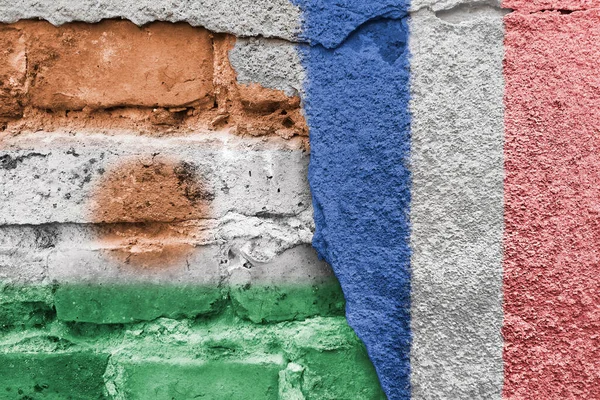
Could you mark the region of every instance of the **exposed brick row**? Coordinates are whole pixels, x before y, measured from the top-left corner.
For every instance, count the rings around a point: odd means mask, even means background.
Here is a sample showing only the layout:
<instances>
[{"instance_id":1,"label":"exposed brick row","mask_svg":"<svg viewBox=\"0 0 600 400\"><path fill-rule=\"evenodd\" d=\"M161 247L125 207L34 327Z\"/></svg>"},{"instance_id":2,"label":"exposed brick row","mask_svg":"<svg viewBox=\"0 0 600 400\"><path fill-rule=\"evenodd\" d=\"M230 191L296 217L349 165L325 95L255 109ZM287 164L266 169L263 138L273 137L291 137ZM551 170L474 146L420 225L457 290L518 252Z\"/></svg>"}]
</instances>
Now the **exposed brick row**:
<instances>
[{"instance_id":1,"label":"exposed brick row","mask_svg":"<svg viewBox=\"0 0 600 400\"><path fill-rule=\"evenodd\" d=\"M0 224L36 224L52 222L97 222L101 223L162 221L167 222L219 218L230 212L256 216L281 215L296 215L312 207L307 180L308 155L300 140L285 141L278 138L265 141L248 138L240 138L229 134L197 135L192 138L151 138L128 135L76 135L41 132L6 138L0 151Z\"/></svg>"},{"instance_id":2,"label":"exposed brick row","mask_svg":"<svg viewBox=\"0 0 600 400\"><path fill-rule=\"evenodd\" d=\"M184 23L157 22L139 27L128 21L107 20L96 24L72 23L57 27L42 21L23 21L9 25L0 25L0 118L3 128L13 132L61 127L118 128L135 128L150 133L157 128L187 130L230 128L242 134L263 135L276 134L286 137L307 134L306 124L300 109L300 99L296 96L289 97L282 91L262 88L259 84L238 84L227 54L236 41L233 36L213 33Z\"/></svg>"},{"instance_id":3,"label":"exposed brick row","mask_svg":"<svg viewBox=\"0 0 600 400\"><path fill-rule=\"evenodd\" d=\"M158 240L145 249L143 241L131 245L128 241L98 242L92 226L29 227L0 228L0 304L0 330L17 326L30 328L44 325L54 320L102 323L127 323L161 317L182 318L193 318L199 315L220 314L229 304L237 316L258 323L302 319L319 315L339 315L343 314L344 300L340 287L329 266L318 258L314 250L308 245L300 245L283 252L267 262L258 261L244 251L244 246L277 239L268 236L237 239L210 245L196 246L185 245L183 250L169 247L169 240ZM36 238L52 234L52 240L47 242Z\"/></svg>"},{"instance_id":4,"label":"exposed brick row","mask_svg":"<svg viewBox=\"0 0 600 400\"><path fill-rule=\"evenodd\" d=\"M250 329L242 324L204 325L194 327L163 321L136 326L126 330L116 326L105 330L104 340L100 340L82 327L62 328L70 334L70 340L38 336L37 343L31 340L14 350L0 344L0 397L10 399L56 398L75 399L125 398L130 399L183 399L199 398L222 399L341 399L346 398L383 399L374 370L361 343L346 325L343 318L324 318L306 323L301 322L281 324L276 327L258 327ZM223 336L223 332L236 327L240 332ZM112 351L110 343L118 343L120 349ZM168 334L180 337L175 341L167 340ZM269 341L256 340L267 335ZM144 330L147 337L139 337ZM39 346L46 339L46 346Z\"/></svg>"}]
</instances>

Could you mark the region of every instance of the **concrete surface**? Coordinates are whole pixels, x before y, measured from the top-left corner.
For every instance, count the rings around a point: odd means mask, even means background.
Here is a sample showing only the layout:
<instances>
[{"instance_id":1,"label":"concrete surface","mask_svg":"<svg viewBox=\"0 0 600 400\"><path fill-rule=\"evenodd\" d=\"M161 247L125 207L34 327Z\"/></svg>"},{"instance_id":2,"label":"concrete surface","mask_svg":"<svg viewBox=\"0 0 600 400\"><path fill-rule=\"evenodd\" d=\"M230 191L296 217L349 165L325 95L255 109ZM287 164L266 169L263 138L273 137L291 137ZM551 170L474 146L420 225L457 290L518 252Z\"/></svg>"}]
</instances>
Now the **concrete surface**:
<instances>
[{"instance_id":1,"label":"concrete surface","mask_svg":"<svg viewBox=\"0 0 600 400\"><path fill-rule=\"evenodd\" d=\"M503 377L501 325L503 317L502 300L503 174L504 123L502 62L504 49L503 13L491 8L486 16L465 12L466 19L456 23L441 20L431 11L423 10L412 15L410 43L411 55L411 147L412 194L410 215L411 223L411 325L413 342L411 349L411 399L501 399Z\"/></svg>"},{"instance_id":2,"label":"concrete surface","mask_svg":"<svg viewBox=\"0 0 600 400\"><path fill-rule=\"evenodd\" d=\"M44 19L56 25L74 21L79 21L92 23L111 18L121 18L130 20L138 25L142 25L154 21L187 22L194 26L201 26L216 32L228 32L238 36L254 36L277 37L292 41L300 31L300 9L287 0L236 0L232 1L214 0L197 0L182 2L174 2L166 0L154 1L88 0L84 1L62 0L57 1L43 0L21 0L19 1L0 1L0 22L10 23L25 19Z\"/></svg>"},{"instance_id":3,"label":"concrete surface","mask_svg":"<svg viewBox=\"0 0 600 400\"><path fill-rule=\"evenodd\" d=\"M282 90L289 96L297 95L302 92L305 79L305 73L300 60L300 56L296 45L287 41L274 39L268 39L260 38L239 38L236 42L235 46L229 53L231 63L237 73L237 82L244 84L259 83L262 87Z\"/></svg>"}]
</instances>

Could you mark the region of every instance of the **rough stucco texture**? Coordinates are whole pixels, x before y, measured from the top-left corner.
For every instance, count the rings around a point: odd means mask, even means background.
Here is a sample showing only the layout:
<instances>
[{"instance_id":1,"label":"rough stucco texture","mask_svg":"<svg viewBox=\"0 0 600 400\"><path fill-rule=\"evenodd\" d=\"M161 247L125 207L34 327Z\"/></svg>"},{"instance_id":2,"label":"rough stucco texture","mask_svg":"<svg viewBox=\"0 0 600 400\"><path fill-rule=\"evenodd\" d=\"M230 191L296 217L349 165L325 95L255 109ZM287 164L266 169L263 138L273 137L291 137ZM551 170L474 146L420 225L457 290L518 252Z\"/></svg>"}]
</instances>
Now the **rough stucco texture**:
<instances>
[{"instance_id":1,"label":"rough stucco texture","mask_svg":"<svg viewBox=\"0 0 600 400\"><path fill-rule=\"evenodd\" d=\"M597 0L505 0L501 3L503 7L525 12L533 12L545 10L583 10L600 7L600 2Z\"/></svg>"},{"instance_id":2,"label":"rough stucco texture","mask_svg":"<svg viewBox=\"0 0 600 400\"><path fill-rule=\"evenodd\" d=\"M406 15L408 4L407 0L386 0L374 2L368 2L353 0L342 2L333 2L325 0L293 0L303 11L304 16L302 33L300 38L312 44L318 44L328 48L333 48L339 45L353 32L364 23L370 20L384 18L400 18Z\"/></svg>"},{"instance_id":3,"label":"rough stucco texture","mask_svg":"<svg viewBox=\"0 0 600 400\"><path fill-rule=\"evenodd\" d=\"M598 58L600 54L600 10L564 14L557 12L529 14L513 13L506 18L506 48L505 71L506 86L505 211L506 218L504 280L505 302L504 349L505 375L504 397L510 399L587 399L600 398L600 347L598 342L600 290L597 247L600 240L600 226L598 222L600 190L600 164L597 122L600 117L600 78L598 74Z\"/></svg>"},{"instance_id":4,"label":"rough stucco texture","mask_svg":"<svg viewBox=\"0 0 600 400\"><path fill-rule=\"evenodd\" d=\"M413 341L411 351L411 399L500 399L503 379L501 326L502 320L503 149L504 127L502 102L504 85L502 76L503 40L503 13L490 7L485 15L455 12L453 18L461 22L449 23L426 10L413 14L410 21L411 77L411 166L412 176L411 211L411 325Z\"/></svg>"},{"instance_id":5,"label":"rough stucco texture","mask_svg":"<svg viewBox=\"0 0 600 400\"><path fill-rule=\"evenodd\" d=\"M321 2L310 2L306 7L306 35L318 43L303 49L303 60L307 73L305 108L311 129L311 162L309 172L317 228L313 243L321 256L331 263L340 281L346 297L346 313L349 323L364 342L388 397L392 399L407 398L410 394L409 370L410 326L410 292L408 207L410 202L409 152L410 148L410 116L408 110L408 28L406 19L382 19L362 25L336 48L329 48L345 38L339 34L352 30L356 23L352 9L362 14L373 7L357 0L339 7ZM399 2L396 6L400 11L404 5ZM332 23L337 29L330 29Z\"/></svg>"},{"instance_id":6,"label":"rough stucco texture","mask_svg":"<svg viewBox=\"0 0 600 400\"><path fill-rule=\"evenodd\" d=\"M260 83L262 87L282 90L289 96L296 95L302 91L305 78L304 70L301 64L297 47L294 43L278 39L252 38L238 38L234 47L229 53L231 63L237 74L237 81L243 84Z\"/></svg>"},{"instance_id":7,"label":"rough stucco texture","mask_svg":"<svg viewBox=\"0 0 600 400\"><path fill-rule=\"evenodd\" d=\"M153 21L186 22L194 26L201 26L214 32L228 32L238 36L254 36L277 37L293 40L300 31L300 9L287 0L236 0L232 1L214 0L195 0L180 2L165 0L139 0L133 1L111 0L89 1L67 0L19 0L21 1L0 1L0 22L11 23L25 19L43 19L57 25L75 21L94 23L103 19L120 18L129 20L140 26Z\"/></svg>"}]
</instances>

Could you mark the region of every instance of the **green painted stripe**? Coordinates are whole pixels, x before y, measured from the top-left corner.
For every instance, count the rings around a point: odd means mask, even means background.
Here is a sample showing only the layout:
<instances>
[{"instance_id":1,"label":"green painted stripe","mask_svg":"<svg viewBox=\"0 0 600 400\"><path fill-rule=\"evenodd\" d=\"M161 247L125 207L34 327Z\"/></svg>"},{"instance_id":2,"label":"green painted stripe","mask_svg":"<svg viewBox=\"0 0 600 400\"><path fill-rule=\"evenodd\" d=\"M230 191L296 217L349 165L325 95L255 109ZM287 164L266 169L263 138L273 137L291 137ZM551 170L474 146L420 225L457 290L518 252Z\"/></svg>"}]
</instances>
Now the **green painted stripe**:
<instances>
[{"instance_id":1,"label":"green painted stripe","mask_svg":"<svg viewBox=\"0 0 600 400\"><path fill-rule=\"evenodd\" d=\"M376 374L363 346L343 317L317 317L301 321L291 321L269 324L257 324L238 318L229 305L218 315L210 318L178 321L164 318L149 322L109 325L55 321L40 329L16 329L0 334L0 399L14 399L19 390L31 399L98 399L101 393L113 399L153 398L158 399L187 399L190 394L204 394L211 399L233 399L231 389L247 394L248 399L274 398L278 393L281 399L384 399ZM106 364L107 353L111 355Z\"/></svg>"},{"instance_id":2,"label":"green painted stripe","mask_svg":"<svg viewBox=\"0 0 600 400\"><path fill-rule=\"evenodd\" d=\"M273 285L256 284L245 286L236 286L231 288L230 295L236 314L255 323L274 322L290 320L299 320L314 316L343 316L345 303L342 291L338 281L333 278L320 283L311 285L291 284L283 284Z\"/></svg>"},{"instance_id":3,"label":"green painted stripe","mask_svg":"<svg viewBox=\"0 0 600 400\"><path fill-rule=\"evenodd\" d=\"M104 398L103 393L104 384L103 375L107 365L108 355L85 352L79 353L57 354L40 353L30 354L15 353L11 354L0 354L0 399L37 399L60 400L68 399L77 400L91 400Z\"/></svg>"},{"instance_id":4,"label":"green painted stripe","mask_svg":"<svg viewBox=\"0 0 600 400\"><path fill-rule=\"evenodd\" d=\"M147 399L185 399L200 395L214 400L247 399L385 399L376 374L363 345L349 326L343 315L343 296L336 279L325 279L317 284L257 284L227 287L162 284L110 284L0 285L0 317L4 326L0 333L0 399Z\"/></svg>"},{"instance_id":5,"label":"green painted stripe","mask_svg":"<svg viewBox=\"0 0 600 400\"><path fill-rule=\"evenodd\" d=\"M99 324L126 323L151 320L161 317L176 318L191 318L218 313L230 302L238 316L259 323L269 323L290 320L300 320L316 316L342 316L344 311L344 297L338 281L332 277L310 285L283 283L238 285L229 287L202 285L187 285L164 283L159 284L147 283L71 283L49 286L5 285L4 290L0 289L0 327L24 326L29 327L41 325L54 316L54 310L58 319L64 321L86 322Z\"/></svg>"},{"instance_id":6,"label":"green painted stripe","mask_svg":"<svg viewBox=\"0 0 600 400\"><path fill-rule=\"evenodd\" d=\"M54 300L58 319L65 321L89 322L98 324L125 323L146 320L152 320L160 317L177 318L191 318L201 315L210 314L218 311L226 297L226 291L214 286L175 285L169 284L111 284L65 284L58 286L54 296Z\"/></svg>"}]
</instances>

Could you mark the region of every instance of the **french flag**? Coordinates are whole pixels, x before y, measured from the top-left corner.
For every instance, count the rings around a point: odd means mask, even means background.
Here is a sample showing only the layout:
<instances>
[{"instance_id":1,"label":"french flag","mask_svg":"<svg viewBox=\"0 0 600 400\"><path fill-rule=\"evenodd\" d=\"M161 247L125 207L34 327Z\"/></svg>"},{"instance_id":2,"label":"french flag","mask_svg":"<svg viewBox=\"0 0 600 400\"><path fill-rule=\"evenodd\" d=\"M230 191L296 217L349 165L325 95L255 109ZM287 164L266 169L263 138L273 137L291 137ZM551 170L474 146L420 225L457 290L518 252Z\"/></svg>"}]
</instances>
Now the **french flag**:
<instances>
[{"instance_id":1,"label":"french flag","mask_svg":"<svg viewBox=\"0 0 600 400\"><path fill-rule=\"evenodd\" d=\"M309 175L315 210L315 248L333 267L345 291L347 319L365 344L389 399L600 399L600 283L599 274L600 212L600 76L597 71L600 39L600 2L580 0L507 0L503 4L416 0L410 3L403 1L300 2L305 17L303 34L311 44L301 50L306 71L305 106L311 134L311 161Z\"/></svg>"}]
</instances>

